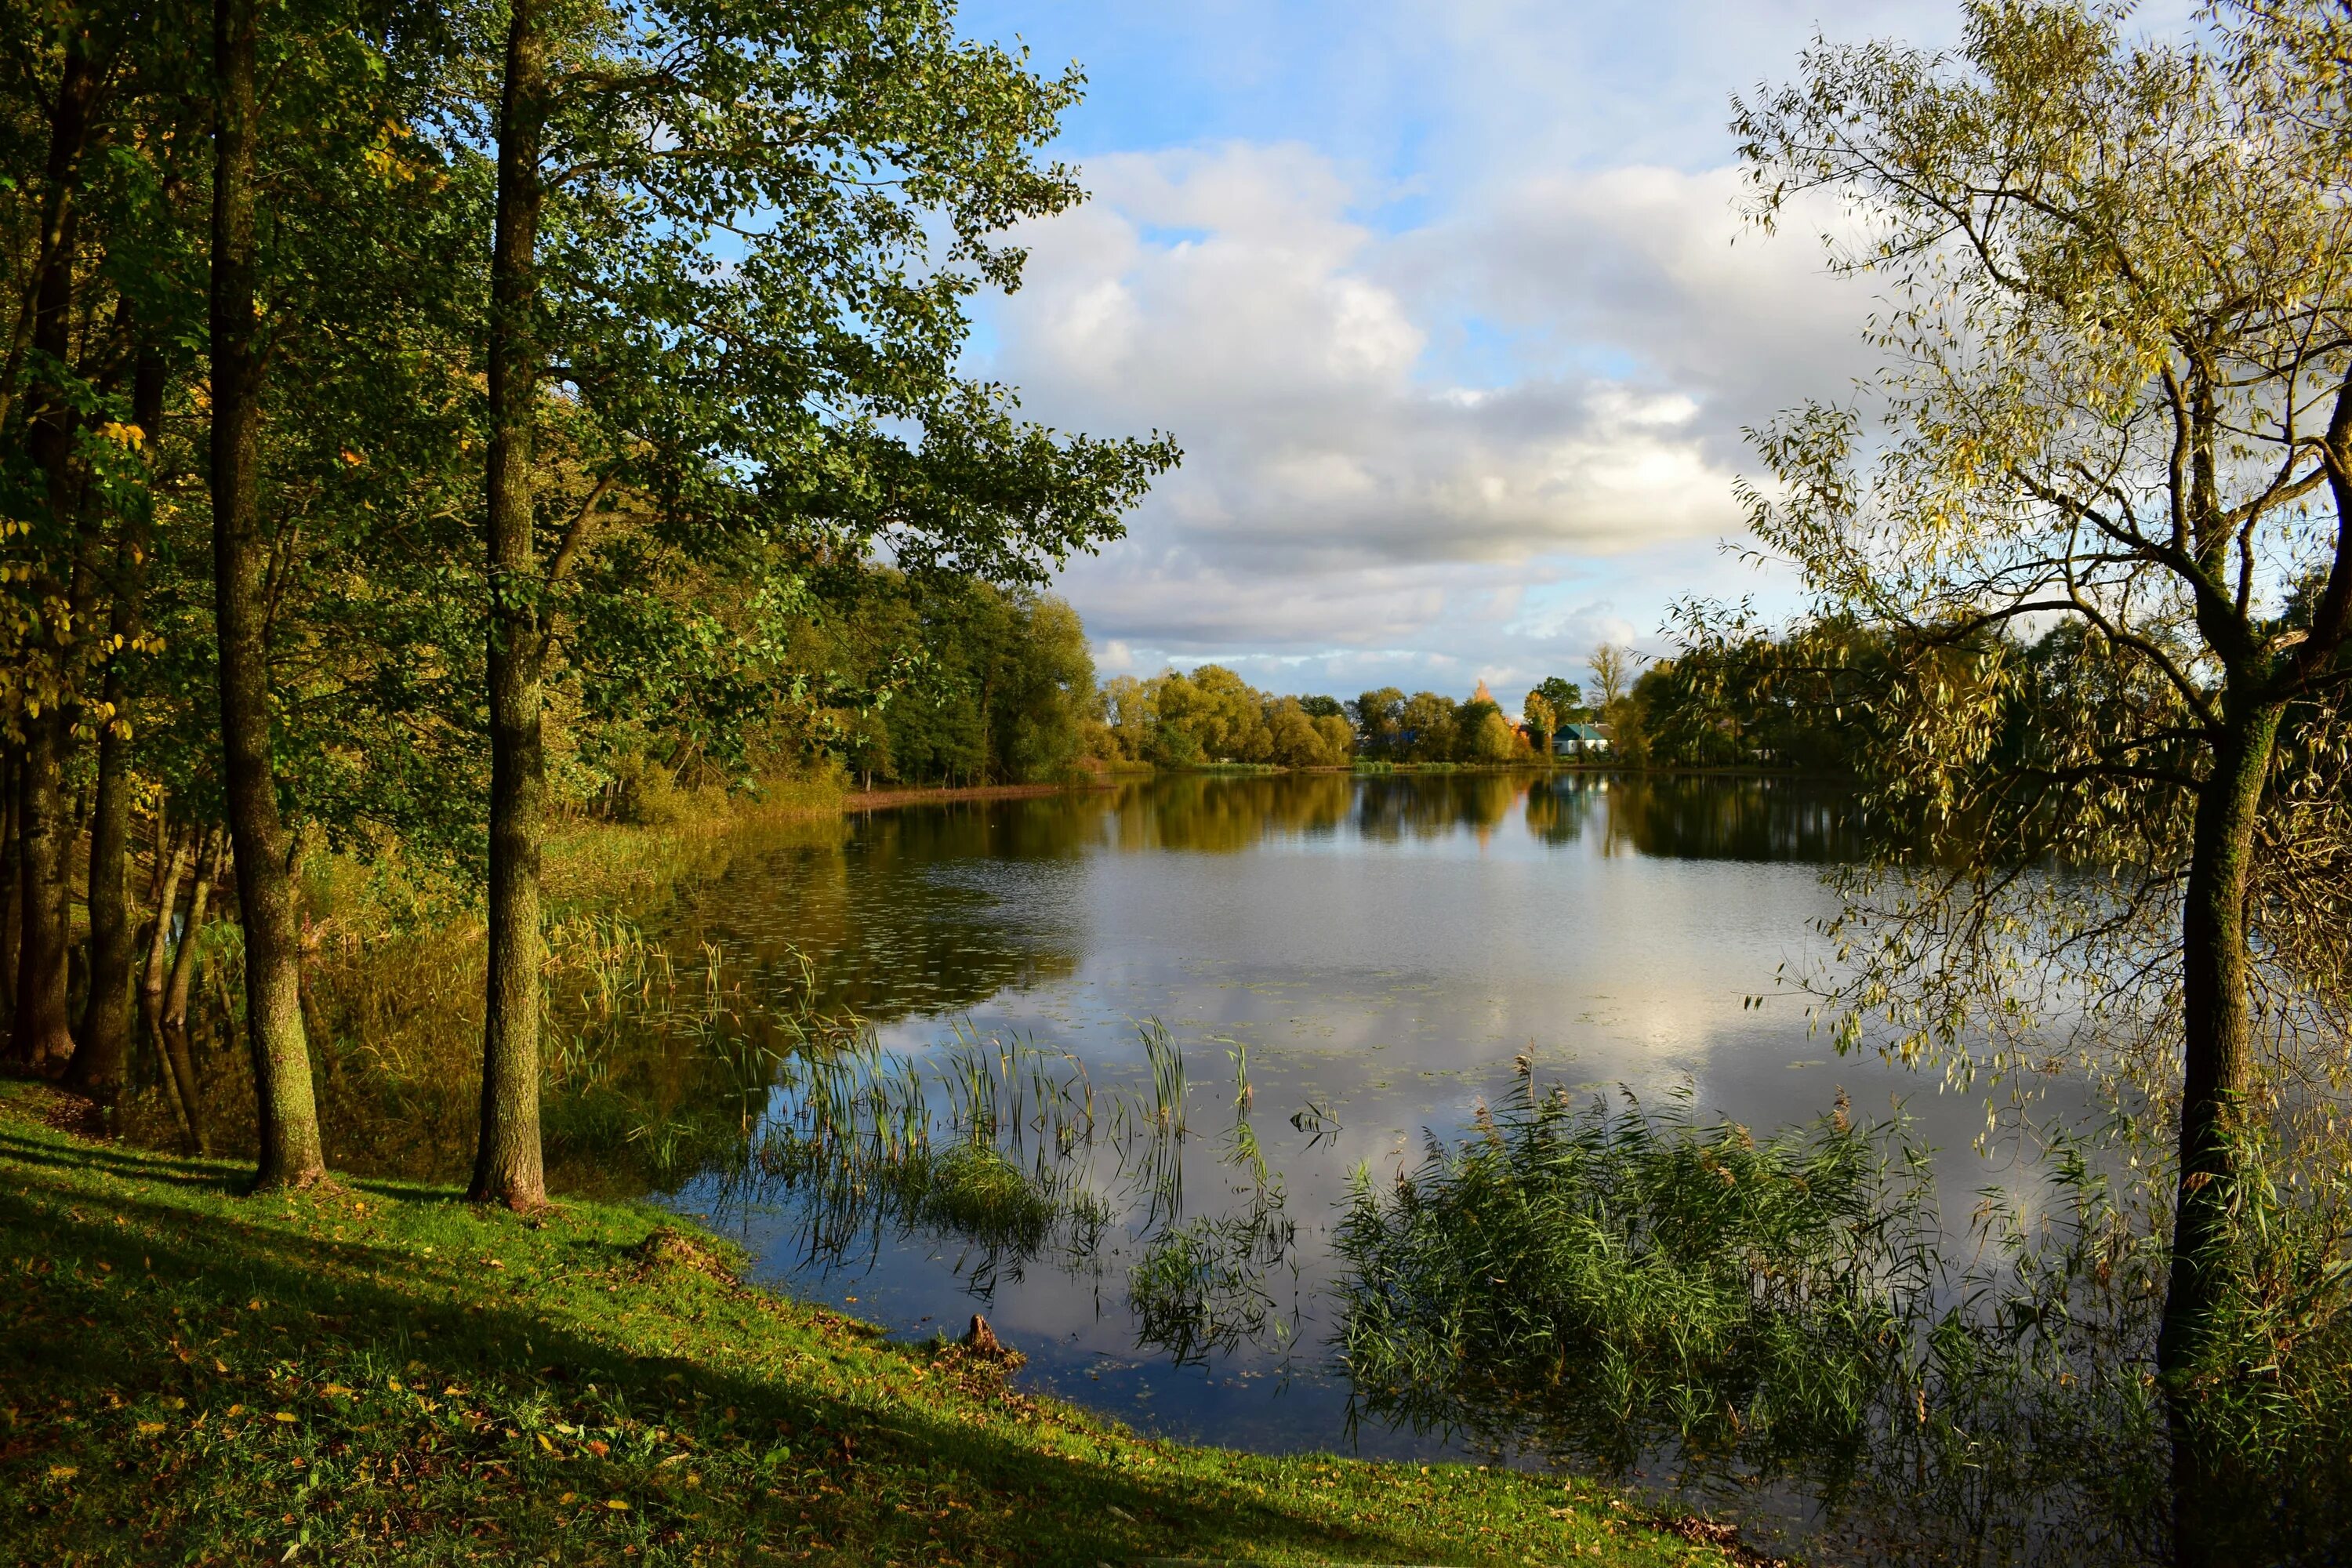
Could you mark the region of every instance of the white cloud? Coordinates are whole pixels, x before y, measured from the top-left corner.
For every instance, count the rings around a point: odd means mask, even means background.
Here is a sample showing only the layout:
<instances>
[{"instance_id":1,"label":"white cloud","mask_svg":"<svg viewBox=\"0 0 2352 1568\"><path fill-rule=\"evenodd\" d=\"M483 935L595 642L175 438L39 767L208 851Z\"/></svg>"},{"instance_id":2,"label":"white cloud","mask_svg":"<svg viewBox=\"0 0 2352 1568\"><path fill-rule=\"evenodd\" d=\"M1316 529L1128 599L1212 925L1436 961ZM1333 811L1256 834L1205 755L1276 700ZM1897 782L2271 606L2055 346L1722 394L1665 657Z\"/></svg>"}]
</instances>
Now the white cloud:
<instances>
[{"instance_id":1,"label":"white cloud","mask_svg":"<svg viewBox=\"0 0 2352 1568\"><path fill-rule=\"evenodd\" d=\"M1236 144L1094 160L1088 205L1023 237L1033 251L1025 288L996 310L994 373L1021 387L1031 413L1067 428L1174 430L1188 456L1136 515L1128 542L1069 572L1064 586L1118 666L1213 657L1329 684L1368 668L1545 673L1580 661L1593 641L1647 635L1615 608L1593 568L1622 585L1646 578L1648 605L1728 580L1714 542L1739 527L1731 482L1745 460L1737 429L1802 394L1842 395L1859 363L1853 343L1862 300L1823 277L1811 243L1736 237L1732 176L1643 168L1531 176L1464 212L1384 234L1358 217L1381 192L1306 146ZM1522 590L1583 578L1585 596L1564 607L1549 587L1522 605ZM1504 347L1497 354L1458 342L1465 321Z\"/></svg>"}]
</instances>

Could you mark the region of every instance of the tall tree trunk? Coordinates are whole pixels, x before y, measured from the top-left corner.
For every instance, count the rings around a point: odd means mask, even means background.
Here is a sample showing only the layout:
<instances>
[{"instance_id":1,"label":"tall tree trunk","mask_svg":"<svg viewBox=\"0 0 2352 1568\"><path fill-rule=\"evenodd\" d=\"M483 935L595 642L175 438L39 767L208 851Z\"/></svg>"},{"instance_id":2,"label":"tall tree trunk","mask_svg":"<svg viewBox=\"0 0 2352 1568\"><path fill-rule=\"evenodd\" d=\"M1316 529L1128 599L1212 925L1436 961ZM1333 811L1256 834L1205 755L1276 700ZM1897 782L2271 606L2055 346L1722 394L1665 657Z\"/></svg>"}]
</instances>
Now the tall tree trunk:
<instances>
[{"instance_id":1,"label":"tall tree trunk","mask_svg":"<svg viewBox=\"0 0 2352 1568\"><path fill-rule=\"evenodd\" d=\"M163 1030L163 1009L172 928L180 887L190 859L191 842L163 843L163 826L159 813L157 855L158 878L152 900L156 913L138 992L140 1014L147 1035L163 1067L163 1078L189 1145L202 1152L201 1111L195 1095L192 1070L186 1079Z\"/></svg>"},{"instance_id":2,"label":"tall tree trunk","mask_svg":"<svg viewBox=\"0 0 2352 1568\"><path fill-rule=\"evenodd\" d=\"M73 1048L68 1019L68 976L63 894L69 828L61 784L61 726L56 708L48 707L26 722L22 844L22 934L11 1037L12 1054L36 1068L70 1058Z\"/></svg>"},{"instance_id":3,"label":"tall tree trunk","mask_svg":"<svg viewBox=\"0 0 2352 1568\"><path fill-rule=\"evenodd\" d=\"M488 959L479 1138L470 1197L525 1210L545 1204L540 1121L541 858L544 813L541 677L543 651L530 473L535 397L540 368L535 242L541 201L539 163L546 89L541 14L535 0L512 0L499 131L499 170L488 382L487 539L491 602L488 658L492 748L489 819Z\"/></svg>"},{"instance_id":4,"label":"tall tree trunk","mask_svg":"<svg viewBox=\"0 0 2352 1568\"><path fill-rule=\"evenodd\" d=\"M69 1058L73 1050L65 990L66 934L60 920L68 837L61 783L63 754L70 737L64 721L70 628L53 612L31 658L31 689L26 711L26 776L22 803L22 934L9 1049L18 1061L37 1068ZM71 199L88 132L88 110L97 81L89 68L86 39L69 28L51 121L46 175L49 190L57 195L56 215L37 289L31 336L37 369L37 397L27 432L32 457L44 474L50 537L44 542L51 563L75 548L83 485L73 453L76 416L68 390L55 383L70 356L74 275L78 251L78 208ZM38 569L35 593L47 609L65 593L53 566Z\"/></svg>"},{"instance_id":5,"label":"tall tree trunk","mask_svg":"<svg viewBox=\"0 0 2352 1568\"><path fill-rule=\"evenodd\" d=\"M112 1106L120 1094L130 1043L130 987L134 954L125 889L130 816L131 721L124 664L141 620L148 534L143 518L127 518L118 545L109 616L110 652L103 679L102 699L106 715L100 731L89 869L89 987L79 1046L68 1068L68 1081L103 1105ZM151 454L159 450L166 367L159 346L142 340L134 377L133 411Z\"/></svg>"},{"instance_id":6,"label":"tall tree trunk","mask_svg":"<svg viewBox=\"0 0 2352 1568\"><path fill-rule=\"evenodd\" d=\"M162 1023L167 1029L184 1030L199 936L205 921L209 895L219 877L221 854L226 837L216 828L205 834L196 854L188 910L172 963L168 981L163 989Z\"/></svg>"},{"instance_id":7,"label":"tall tree trunk","mask_svg":"<svg viewBox=\"0 0 2352 1568\"><path fill-rule=\"evenodd\" d=\"M255 303L256 0L215 0L215 177L211 245L211 482L214 516L215 605L225 785L245 941L248 1026L258 1121L257 1186L308 1185L324 1177L325 1166L299 997L299 949L287 838L279 814L273 764L264 581L269 550L259 531L257 471L259 382Z\"/></svg>"},{"instance_id":8,"label":"tall tree trunk","mask_svg":"<svg viewBox=\"0 0 2352 1568\"><path fill-rule=\"evenodd\" d=\"M5 911L0 911L0 997L5 997L7 1015L13 1022L17 974L21 962L23 894L22 815L21 803L24 769L21 745L10 745L5 753L5 843L0 843L0 897L5 897Z\"/></svg>"},{"instance_id":9,"label":"tall tree trunk","mask_svg":"<svg viewBox=\"0 0 2352 1568\"><path fill-rule=\"evenodd\" d=\"M2197 1396L2189 1383L2205 1359L2214 1319L2231 1274L2230 1206L2240 1167L2238 1152L2252 1037L2248 892L2259 808L2283 714L2274 705L2233 714L2197 805L2183 912L2184 1065L2174 1231L2169 1283L2158 1348L2172 1443L2175 1561L2182 1568L2214 1568L2241 1560L2231 1524L2238 1480L2224 1457L2200 1440L2193 1418Z\"/></svg>"},{"instance_id":10,"label":"tall tree trunk","mask_svg":"<svg viewBox=\"0 0 2352 1568\"><path fill-rule=\"evenodd\" d=\"M211 1153L209 1126L204 1113L203 1098L189 1044L186 1020L199 934L203 926L208 895L218 876L220 854L227 839L225 831L216 828L205 836L197 858L188 911L163 998L158 1026L166 1062L180 1092L188 1118L191 1141L199 1153Z\"/></svg>"}]
</instances>

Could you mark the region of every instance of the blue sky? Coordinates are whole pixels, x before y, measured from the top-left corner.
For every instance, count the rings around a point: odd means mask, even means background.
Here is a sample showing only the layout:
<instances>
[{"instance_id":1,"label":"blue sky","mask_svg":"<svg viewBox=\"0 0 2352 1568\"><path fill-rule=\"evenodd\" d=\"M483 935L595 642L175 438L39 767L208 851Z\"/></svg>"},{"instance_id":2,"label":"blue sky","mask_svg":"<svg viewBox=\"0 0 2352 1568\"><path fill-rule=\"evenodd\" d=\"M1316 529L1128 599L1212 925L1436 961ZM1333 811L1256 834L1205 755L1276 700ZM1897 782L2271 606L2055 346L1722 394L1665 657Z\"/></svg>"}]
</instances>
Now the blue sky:
<instances>
[{"instance_id":1,"label":"blue sky","mask_svg":"<svg viewBox=\"0 0 2352 1568\"><path fill-rule=\"evenodd\" d=\"M1216 660L1274 689L1347 694L1384 683L1465 695L1482 676L1507 700L1548 673L1580 679L1601 640L1664 652L1660 625L1677 598L1753 595L1787 608L1790 589L1726 553L1738 531L1733 479L1752 468L1738 430L1806 397L1844 398L1870 364L1857 336L1871 300L1822 273L1818 242L1797 225L1773 240L1739 231L1730 96L1788 77L1811 35L1951 42L1958 6L1909 0L1846 0L1836 6L1685 0L1598 4L1072 0L990 0L961 10L967 35L1026 42L1044 69L1079 60L1089 85L1055 152L1081 167L1087 205L1033 229L1027 285L983 307L974 367L1019 386L1033 416L1096 433L1173 430L1189 458L1132 517L1129 540L1068 569L1059 585L1086 619L1105 674Z\"/></svg>"}]
</instances>

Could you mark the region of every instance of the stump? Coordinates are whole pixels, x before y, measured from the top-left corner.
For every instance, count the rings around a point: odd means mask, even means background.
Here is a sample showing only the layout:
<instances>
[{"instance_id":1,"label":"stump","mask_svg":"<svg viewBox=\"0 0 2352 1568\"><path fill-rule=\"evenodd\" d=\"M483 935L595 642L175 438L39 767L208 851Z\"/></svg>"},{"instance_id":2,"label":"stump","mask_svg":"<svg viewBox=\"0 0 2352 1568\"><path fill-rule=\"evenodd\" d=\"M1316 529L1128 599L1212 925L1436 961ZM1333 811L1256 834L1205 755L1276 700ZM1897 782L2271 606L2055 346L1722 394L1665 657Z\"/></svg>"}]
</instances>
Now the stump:
<instances>
[{"instance_id":1,"label":"stump","mask_svg":"<svg viewBox=\"0 0 2352 1568\"><path fill-rule=\"evenodd\" d=\"M974 1313L967 1332L961 1342L968 1353L975 1357L1001 1360L1009 1358L1013 1353L998 1338L983 1316Z\"/></svg>"}]
</instances>

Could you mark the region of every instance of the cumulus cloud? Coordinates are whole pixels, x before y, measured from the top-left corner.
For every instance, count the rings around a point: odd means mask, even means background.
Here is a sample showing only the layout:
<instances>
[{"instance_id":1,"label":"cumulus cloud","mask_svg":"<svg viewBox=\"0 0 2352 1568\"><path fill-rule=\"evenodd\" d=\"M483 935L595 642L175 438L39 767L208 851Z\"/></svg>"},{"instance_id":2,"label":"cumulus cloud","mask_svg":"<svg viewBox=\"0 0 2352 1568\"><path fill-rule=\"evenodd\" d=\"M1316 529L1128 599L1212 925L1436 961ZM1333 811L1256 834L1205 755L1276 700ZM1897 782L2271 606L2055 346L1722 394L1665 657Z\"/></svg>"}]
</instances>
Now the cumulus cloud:
<instances>
[{"instance_id":1,"label":"cumulus cloud","mask_svg":"<svg viewBox=\"0 0 2352 1568\"><path fill-rule=\"evenodd\" d=\"M1739 528L1731 481L1753 466L1739 430L1804 397L1847 397L1870 363L1857 338L1870 299L1825 277L1816 237L1835 213L1796 214L1776 239L1740 231L1727 121L1731 94L1792 75L1822 10L1796 0L1648 0L1563 7L1539 0L1201 0L1191 5L967 0L970 26L1087 61L1092 86L1066 145L1094 198L1024 236L1034 257L1023 291L989 306L987 372L1022 388L1031 413L1067 429L1175 432L1189 456L1133 518L1128 542L1070 571L1063 586L1121 668L1208 658L1337 691L1370 668L1459 683L1523 667L1567 674L1598 639L1649 644L1671 600L1764 587L1715 549ZM1833 37L1951 45L1964 16L1948 0L1844 0L1824 26ZM2191 0L2148 0L2136 24L2159 32L2185 26Z\"/></svg>"},{"instance_id":2,"label":"cumulus cloud","mask_svg":"<svg viewBox=\"0 0 2352 1568\"><path fill-rule=\"evenodd\" d=\"M1190 454L1183 471L1162 484L1139 535L1249 571L1326 571L1473 561L1515 563L1564 550L1608 553L1667 540L1717 535L1736 524L1722 393L1799 343L1808 313L1787 309L1792 268L1778 268L1768 290L1740 288L1741 270L1696 253L1722 248L1731 228L1724 180L1652 176L1539 184L1486 211L1402 235L1381 233L1349 216L1376 195L1309 148L1237 145L1097 160L1087 170L1093 201L1032 235L1031 281L1000 312L1001 368L1048 417L1176 430ZM1455 373L1440 335L1468 298L1481 301L1476 316L1570 366L1532 369L1501 384ZM1623 372L1573 366L1599 349L1626 362ZM1706 337L1721 351L1711 363L1696 347Z\"/></svg>"},{"instance_id":3,"label":"cumulus cloud","mask_svg":"<svg viewBox=\"0 0 2352 1568\"><path fill-rule=\"evenodd\" d=\"M1031 412L1066 427L1174 430L1189 455L1134 518L1129 541L1071 570L1064 586L1100 637L1107 666L1208 658L1342 682L1345 671L1419 668L1462 678L1562 661L1555 641L1639 636L1609 591L1633 588L1654 605L1725 577L1712 545L1739 527L1731 485L1744 460L1738 429L1804 390L1834 395L1853 378L1855 298L1824 278L1811 245L1737 237L1731 174L1632 169L1531 177L1420 226L1386 230L1357 215L1378 206L1380 187L1305 144L1235 144L1091 160L1089 204L1023 237L1033 251L1026 285L995 312L993 373L1022 387Z\"/></svg>"}]
</instances>

